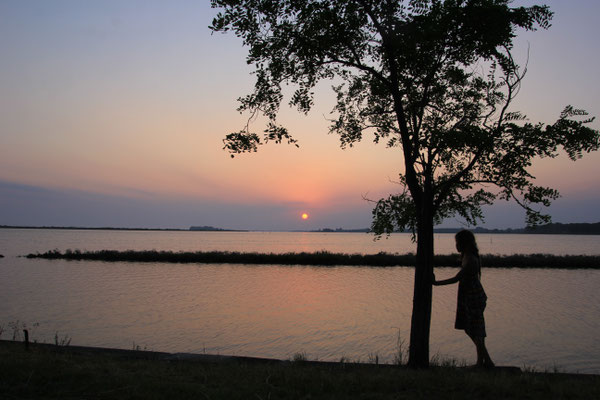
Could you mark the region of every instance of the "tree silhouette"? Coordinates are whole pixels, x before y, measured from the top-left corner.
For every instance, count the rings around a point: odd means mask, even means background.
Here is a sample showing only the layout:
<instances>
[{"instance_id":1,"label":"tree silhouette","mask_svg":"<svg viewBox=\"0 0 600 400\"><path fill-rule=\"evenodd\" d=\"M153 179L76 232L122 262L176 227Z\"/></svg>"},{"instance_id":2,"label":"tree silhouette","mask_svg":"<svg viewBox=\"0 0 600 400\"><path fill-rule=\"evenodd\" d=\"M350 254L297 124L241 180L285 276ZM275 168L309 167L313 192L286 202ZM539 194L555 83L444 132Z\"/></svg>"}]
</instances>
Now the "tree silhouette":
<instances>
[{"instance_id":1,"label":"tree silhouette","mask_svg":"<svg viewBox=\"0 0 600 400\"><path fill-rule=\"evenodd\" d=\"M255 87L252 93L240 99L239 110L267 116L270 122L261 137L248 127L225 136L225 148L232 154L256 151L258 146L269 141L297 143L285 127L278 125L276 118L283 99L282 84L292 84L296 88L288 103L305 114L313 107L313 89L320 80L335 79L340 83L332 89L338 94L330 131L339 135L342 147L351 146L370 131L374 136L374 141L398 149L403 159L400 181L404 191L378 201L374 207L372 230L379 235L409 228L416 234L417 254L409 354L409 364L417 368L429 364L429 339L432 293L430 278L433 266L434 243L433 226L449 216L459 215L472 225L482 218L481 206L490 204L497 199L514 199L525 208L527 225L550 221L535 205L547 206L559 195L556 190L536 185L528 169L535 157L555 157L561 147L574 160L599 147L599 132L586 126L585 111L567 106L554 124L530 123L522 113L510 109L527 69L518 66L510 53L518 29L532 30L549 28L552 14L547 6L511 7L509 0L211 0L212 7L221 8L210 28L216 32L233 31L248 48L247 62L255 67Z\"/></svg>"}]
</instances>

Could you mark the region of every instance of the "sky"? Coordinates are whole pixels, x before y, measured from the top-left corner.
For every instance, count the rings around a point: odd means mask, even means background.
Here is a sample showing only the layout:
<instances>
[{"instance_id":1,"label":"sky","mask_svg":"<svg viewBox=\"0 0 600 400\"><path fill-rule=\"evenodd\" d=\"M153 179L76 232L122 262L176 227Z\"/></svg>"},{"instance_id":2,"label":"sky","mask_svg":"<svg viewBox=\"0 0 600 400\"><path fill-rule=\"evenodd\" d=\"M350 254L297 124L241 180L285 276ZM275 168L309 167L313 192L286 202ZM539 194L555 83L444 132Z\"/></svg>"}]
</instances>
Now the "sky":
<instances>
[{"instance_id":1,"label":"sky","mask_svg":"<svg viewBox=\"0 0 600 400\"><path fill-rule=\"evenodd\" d=\"M327 118L335 100L328 81L318 85L314 109L307 117L284 105L278 118L299 141L300 147L270 144L253 153L231 157L222 148L225 134L242 129L249 116L237 113L237 98L251 92L253 86L252 67L246 64L246 49L235 35L212 34L208 28L216 13L205 0L106 0L95 2L72 0L0 0L0 225L47 226L181 228L206 225L230 229L287 230L370 227L372 203L365 199L377 200L401 189L395 182L403 167L399 150L376 145L367 138L353 148L341 149L337 136L329 135ZM533 121L552 123L567 103L587 110L593 115L600 115L600 83L597 73L600 57L598 42L600 3L595 0L545 1L555 13L551 29L522 33L515 42L515 58L528 62L528 72L515 106ZM600 222L600 154L591 154L574 163L564 156L536 161L531 169L538 183L558 189L563 196L548 209L555 222ZM501 202L485 209L486 219L481 226L497 228L524 227L524 212L512 203ZM451 217L442 226L462 226L463 221ZM515 1L513 5L533 5L535 1ZM262 121L257 119L255 129L260 131Z\"/></svg>"}]
</instances>

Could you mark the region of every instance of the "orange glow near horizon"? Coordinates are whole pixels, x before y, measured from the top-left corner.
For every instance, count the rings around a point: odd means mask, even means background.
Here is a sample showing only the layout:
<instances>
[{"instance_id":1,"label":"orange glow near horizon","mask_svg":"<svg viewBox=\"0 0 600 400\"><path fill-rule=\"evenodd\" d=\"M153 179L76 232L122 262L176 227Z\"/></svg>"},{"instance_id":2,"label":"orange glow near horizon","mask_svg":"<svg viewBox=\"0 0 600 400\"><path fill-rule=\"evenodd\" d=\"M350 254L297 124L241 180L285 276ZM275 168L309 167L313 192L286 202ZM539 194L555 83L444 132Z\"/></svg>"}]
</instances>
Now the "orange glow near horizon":
<instances>
[{"instance_id":1,"label":"orange glow near horizon","mask_svg":"<svg viewBox=\"0 0 600 400\"><path fill-rule=\"evenodd\" d=\"M117 221L118 226L183 227L190 223L240 229L278 230L312 228L312 224L355 229L370 224L372 203L404 189L396 183L404 168L403 148L372 143L372 131L365 132L362 142L341 149L339 135L328 135L338 97L330 86L339 82L326 79L314 87L314 105L308 115L286 105L296 86L286 87L277 119L299 142L299 146L270 143L254 153L231 156L222 146L226 135L246 127L260 135L270 121L268 117L237 113L237 98L252 92L256 78L246 60L248 50L236 37L206 34L215 13L208 2L194 2L184 7L165 2L139 13L137 7L122 7L119 2L104 2L102 12L81 2L76 8L65 4L31 18L31 4L13 1L1 14L11 24L0 24L1 36L13 38L10 46L4 46L0 74L0 150L0 219L3 225L104 225L103 221ZM568 101L591 112L591 116L598 115L600 80L593 78L600 53L585 51L596 43L586 29L597 29L593 9L600 10L600 4L579 9L557 0L549 0L560 18L549 32L520 34L514 49L517 60L528 60L530 45L532 52L525 85L513 105L535 122L553 123ZM549 211L558 222L600 221L600 174L593 174L600 164L600 150L574 163L564 155L534 161L531 171L537 185L555 188L563 195ZM498 212L497 221L487 219L485 224L493 228L517 227ZM102 34L81 35L82 25L101 29ZM167 36L156 30L156 20L173 29ZM572 69L579 72L560 81L552 78ZM67 198L80 208L78 212L63 205ZM41 209L41 204L50 207L56 215ZM589 126L600 130L599 119ZM215 62L205 62L209 53ZM63 18L69 12L77 18ZM113 15L120 23L112 25Z\"/></svg>"}]
</instances>

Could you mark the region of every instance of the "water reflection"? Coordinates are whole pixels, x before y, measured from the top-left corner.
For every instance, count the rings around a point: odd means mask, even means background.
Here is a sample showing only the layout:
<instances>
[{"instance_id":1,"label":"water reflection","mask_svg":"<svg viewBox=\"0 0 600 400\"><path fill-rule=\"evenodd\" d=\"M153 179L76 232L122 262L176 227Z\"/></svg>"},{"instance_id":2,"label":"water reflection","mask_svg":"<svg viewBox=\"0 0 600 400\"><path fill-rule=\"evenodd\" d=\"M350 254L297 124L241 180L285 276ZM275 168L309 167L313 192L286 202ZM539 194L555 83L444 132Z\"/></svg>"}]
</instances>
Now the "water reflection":
<instances>
[{"instance_id":1,"label":"water reflection","mask_svg":"<svg viewBox=\"0 0 600 400\"><path fill-rule=\"evenodd\" d=\"M135 344L159 351L180 352L201 352L283 358L290 358L294 353L304 351L310 359L338 360L342 357L367 360L370 354L377 354L382 362L393 362L398 332L408 341L411 309L413 272L411 268L298 267L223 265L180 265L50 261L9 258L1 263L0 312L4 326L10 321L39 322L34 338L52 343L55 332L72 336L72 344L130 348ZM597 340L600 333L600 296L596 289L600 284L600 271L502 270L483 270L483 280L490 299L486 312L489 350L499 365L527 365L552 368L555 364L568 371L600 373L600 347ZM441 287L434 290L431 343L432 354L474 360L474 349L464 333L452 329L457 288ZM441 276L451 275L452 271L439 270Z\"/></svg>"},{"instance_id":2,"label":"water reflection","mask_svg":"<svg viewBox=\"0 0 600 400\"><path fill-rule=\"evenodd\" d=\"M54 249L102 250L106 249L125 250L207 251L212 250L226 251L271 252L277 253L326 250L333 252L374 254L380 252L399 253L416 252L416 246L411 240L411 234L395 234L377 241L373 240L373 235L360 233L259 232L163 232L151 231L35 230L0 229L0 245L5 256L16 256L36 252L44 252ZM600 235L557 235L477 234L481 254L520 254L542 253L559 255L564 254L579 254L594 255L600 252ZM437 254L450 254L456 252L453 234L435 234L435 250Z\"/></svg>"}]
</instances>

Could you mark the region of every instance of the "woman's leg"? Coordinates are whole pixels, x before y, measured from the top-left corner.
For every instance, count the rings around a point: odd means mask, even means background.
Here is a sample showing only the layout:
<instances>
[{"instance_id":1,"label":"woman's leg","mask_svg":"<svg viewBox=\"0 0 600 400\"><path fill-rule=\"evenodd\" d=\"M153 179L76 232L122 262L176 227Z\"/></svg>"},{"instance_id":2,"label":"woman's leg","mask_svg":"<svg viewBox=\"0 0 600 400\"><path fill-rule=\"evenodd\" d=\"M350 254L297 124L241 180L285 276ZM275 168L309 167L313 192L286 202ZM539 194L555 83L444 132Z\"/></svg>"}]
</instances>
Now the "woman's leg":
<instances>
[{"instance_id":1,"label":"woman's leg","mask_svg":"<svg viewBox=\"0 0 600 400\"><path fill-rule=\"evenodd\" d=\"M481 350L481 346L478 343L477 337L472 336L471 334L467 333L467 334L471 340L472 340L476 347L477 357L476 367L477 366L483 366L483 355Z\"/></svg>"},{"instance_id":2,"label":"woman's leg","mask_svg":"<svg viewBox=\"0 0 600 400\"><path fill-rule=\"evenodd\" d=\"M476 347L477 355L477 366L494 367L494 364L491 358L485 345L485 338L483 337L472 336L472 335L467 333L468 335L474 343Z\"/></svg>"},{"instance_id":3,"label":"woman's leg","mask_svg":"<svg viewBox=\"0 0 600 400\"><path fill-rule=\"evenodd\" d=\"M485 345L485 337L481 337L477 340L480 340L480 344L483 358L483 365L487 367L494 367L495 365L492 360L487 349Z\"/></svg>"}]
</instances>

